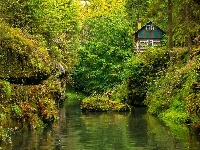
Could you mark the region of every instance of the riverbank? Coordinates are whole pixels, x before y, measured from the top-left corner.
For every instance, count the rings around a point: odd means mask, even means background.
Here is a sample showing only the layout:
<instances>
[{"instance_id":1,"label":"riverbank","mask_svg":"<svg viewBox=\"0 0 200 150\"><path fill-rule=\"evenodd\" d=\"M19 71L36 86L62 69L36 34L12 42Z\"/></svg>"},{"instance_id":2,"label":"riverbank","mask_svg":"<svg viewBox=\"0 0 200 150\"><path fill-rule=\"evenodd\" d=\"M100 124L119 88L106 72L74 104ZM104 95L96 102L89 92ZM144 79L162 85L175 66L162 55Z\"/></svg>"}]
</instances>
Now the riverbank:
<instances>
[{"instance_id":1,"label":"riverbank","mask_svg":"<svg viewBox=\"0 0 200 150\"><path fill-rule=\"evenodd\" d=\"M66 83L69 82L69 75L72 71L72 69L77 62L78 35L80 27L80 21L79 14L81 6L75 1L69 3L69 4L64 1L40 1L39 3L36 1L16 1L12 0L3 2L0 8L0 80L0 142L7 142L9 139L9 135L10 131L27 130L37 130L58 119L58 109L55 104L65 100ZM59 6L57 8L51 6Z\"/></svg>"},{"instance_id":2,"label":"riverbank","mask_svg":"<svg viewBox=\"0 0 200 150\"><path fill-rule=\"evenodd\" d=\"M5 24L5 23L0 22L1 44L1 48L0 50L2 59L0 59L0 117L0 131L1 141L6 142L9 138L9 132L12 130L34 130L43 127L47 124L57 119L58 114L58 110L55 103L58 101L65 99L65 92L67 77L65 74L65 69L61 62L56 61L49 52L47 48L42 45L31 38L21 30L12 28ZM64 69L60 69L61 66Z\"/></svg>"},{"instance_id":3,"label":"riverbank","mask_svg":"<svg viewBox=\"0 0 200 150\"><path fill-rule=\"evenodd\" d=\"M181 124L190 124L196 127L199 127L200 120L199 116L200 96L200 92L199 88L200 82L199 70L200 62L199 63L200 58L198 49L194 50L193 55L190 57L187 48L174 48L172 56L170 58L167 49L161 48L157 48L153 49L149 49L141 54L137 54L135 58L127 65L132 71L123 89L126 89L126 93L128 93L127 100L124 100L131 104L136 104L138 103L147 105L148 109L148 113L158 116L161 119L165 121L170 121ZM136 101L141 100L143 101Z\"/></svg>"},{"instance_id":4,"label":"riverbank","mask_svg":"<svg viewBox=\"0 0 200 150\"><path fill-rule=\"evenodd\" d=\"M93 96L89 97L83 101L82 108L84 110L91 109L92 111L96 110L100 111L108 111L110 105L106 105L99 100L95 100L99 97L103 100L106 96L117 102L122 102L123 104L136 105L146 105L148 109L148 113L157 116L162 120L168 122L170 121L175 123L182 124L189 124L195 128L199 128L200 120L200 112L199 108L200 90L199 91L200 79L199 73L200 63L199 50L194 48L193 54L190 56L187 48L174 48L173 54L169 55L167 48L163 47L155 47L147 50L142 53L137 54L130 59L126 64L126 77L123 82L104 94L100 94L99 96Z\"/></svg>"},{"instance_id":5,"label":"riverbank","mask_svg":"<svg viewBox=\"0 0 200 150\"><path fill-rule=\"evenodd\" d=\"M76 150L83 149L87 150L96 149L114 150L118 149L122 150L133 149L200 149L199 141L191 130L185 125L180 125L176 124L169 126L166 125L156 117L148 114L146 108L136 108L129 112L113 112L109 113L105 112L82 112L80 108L80 96L76 93L67 93L69 96L63 104L59 109L59 120L50 126L46 128L40 130L34 131L29 131L17 132L11 135L12 145L0 145L4 149L19 149L23 150L30 149L38 149L42 150L51 149L59 149L63 150L68 149Z\"/></svg>"},{"instance_id":6,"label":"riverbank","mask_svg":"<svg viewBox=\"0 0 200 150\"><path fill-rule=\"evenodd\" d=\"M156 115L163 120L172 121L176 123L193 124L199 124L200 119L199 118L199 110L198 110L200 103L199 104L200 92L198 89L198 85L200 81L199 78L199 55L194 54L190 59L190 57L186 50L182 49L176 49L174 52L174 56L173 60L169 66L165 70L162 77L159 77L149 88L145 102L148 106L148 112Z\"/></svg>"}]
</instances>

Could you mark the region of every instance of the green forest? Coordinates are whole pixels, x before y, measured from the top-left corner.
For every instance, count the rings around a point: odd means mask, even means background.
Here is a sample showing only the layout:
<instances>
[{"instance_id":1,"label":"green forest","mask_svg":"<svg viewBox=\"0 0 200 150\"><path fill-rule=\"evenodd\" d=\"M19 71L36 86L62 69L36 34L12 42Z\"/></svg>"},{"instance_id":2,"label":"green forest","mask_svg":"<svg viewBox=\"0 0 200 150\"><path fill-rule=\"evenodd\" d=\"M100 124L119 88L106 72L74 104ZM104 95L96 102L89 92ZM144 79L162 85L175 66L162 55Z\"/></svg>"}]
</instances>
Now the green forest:
<instances>
[{"instance_id":1,"label":"green forest","mask_svg":"<svg viewBox=\"0 0 200 150\"><path fill-rule=\"evenodd\" d=\"M169 121L181 124L189 124L197 128L200 127L200 36L200 2L195 0L104 0L18 0L0 0L0 104L0 135L2 142L8 140L8 132L21 129L30 130L35 130L44 126L58 119L58 109L56 104L68 99L66 90L69 86L86 96L82 101L81 110L86 111L130 111L132 107L139 106L143 106L147 107L149 113L158 117L162 120L167 122ZM147 48L142 52L136 52L135 46L134 34L138 29L138 23L144 25L151 20L154 25L159 27L166 32L162 40L162 45Z\"/></svg>"}]
</instances>

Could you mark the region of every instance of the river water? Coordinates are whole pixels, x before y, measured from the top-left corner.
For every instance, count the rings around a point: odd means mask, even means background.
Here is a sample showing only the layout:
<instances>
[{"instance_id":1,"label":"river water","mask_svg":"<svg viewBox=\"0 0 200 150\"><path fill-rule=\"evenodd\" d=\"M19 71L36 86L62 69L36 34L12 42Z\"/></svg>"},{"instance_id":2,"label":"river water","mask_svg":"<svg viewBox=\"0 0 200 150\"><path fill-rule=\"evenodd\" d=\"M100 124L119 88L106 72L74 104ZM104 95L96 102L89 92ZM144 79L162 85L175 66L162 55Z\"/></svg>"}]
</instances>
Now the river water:
<instances>
[{"instance_id":1,"label":"river water","mask_svg":"<svg viewBox=\"0 0 200 150\"><path fill-rule=\"evenodd\" d=\"M137 108L133 109L131 113L85 113L81 112L80 107L80 100L76 99L67 99L63 107L60 108L60 119L50 127L48 127L41 131L32 132L18 133L12 135L12 145L4 146L3 149L24 150L199 150L200 146L199 139L195 135L187 126L181 125L167 125L163 123L156 118L146 113L146 108Z\"/></svg>"}]
</instances>

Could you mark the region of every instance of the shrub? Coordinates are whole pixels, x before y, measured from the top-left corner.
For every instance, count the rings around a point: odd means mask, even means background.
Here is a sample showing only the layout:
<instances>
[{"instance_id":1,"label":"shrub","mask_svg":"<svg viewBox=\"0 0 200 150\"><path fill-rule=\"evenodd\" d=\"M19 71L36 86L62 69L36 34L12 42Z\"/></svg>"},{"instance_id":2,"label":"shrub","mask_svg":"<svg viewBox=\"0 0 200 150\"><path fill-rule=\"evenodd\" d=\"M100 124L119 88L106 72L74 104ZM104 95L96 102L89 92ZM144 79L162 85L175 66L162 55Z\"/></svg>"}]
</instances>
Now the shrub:
<instances>
[{"instance_id":1,"label":"shrub","mask_svg":"<svg viewBox=\"0 0 200 150\"><path fill-rule=\"evenodd\" d=\"M168 66L169 58L169 56L166 49L164 48L151 48L141 53L140 53L128 60L126 71L126 78L128 94L128 98L126 102L129 104L135 105L140 104L138 105L143 105L143 102L146 97L146 94L148 90L150 85L154 82L155 79L160 77L163 73L164 69Z\"/></svg>"},{"instance_id":2,"label":"shrub","mask_svg":"<svg viewBox=\"0 0 200 150\"><path fill-rule=\"evenodd\" d=\"M108 99L107 97L96 96L92 96L87 98L86 98L82 100L81 107L82 111L98 111L102 112L107 111L105 112L120 111L129 111L131 110L130 106L129 106L126 104L119 103Z\"/></svg>"},{"instance_id":3,"label":"shrub","mask_svg":"<svg viewBox=\"0 0 200 150\"><path fill-rule=\"evenodd\" d=\"M195 121L197 117L196 113L198 109L200 95L199 97L199 91L195 91L196 86L195 83L198 83L198 74L196 68L196 58L189 60L184 64L185 60L185 58L181 57L184 52L183 50L181 54L181 52L178 52L180 53L175 55L177 59L172 61L174 61L172 66L171 64L165 71L165 72L162 77L158 78L153 82L152 83L148 89L147 96L145 102L146 105L148 105L148 111L149 113L158 115L160 117L165 120L167 119L176 122L182 123Z\"/></svg>"}]
</instances>

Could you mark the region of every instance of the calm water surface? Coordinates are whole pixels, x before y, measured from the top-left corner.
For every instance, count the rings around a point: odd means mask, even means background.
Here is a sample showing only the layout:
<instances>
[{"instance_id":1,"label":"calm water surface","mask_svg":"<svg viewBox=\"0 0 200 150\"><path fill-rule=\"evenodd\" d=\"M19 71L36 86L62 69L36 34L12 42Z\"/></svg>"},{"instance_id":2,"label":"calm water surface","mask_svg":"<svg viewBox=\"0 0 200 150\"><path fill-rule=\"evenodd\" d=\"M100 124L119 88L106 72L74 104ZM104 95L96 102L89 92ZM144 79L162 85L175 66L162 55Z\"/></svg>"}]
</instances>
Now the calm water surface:
<instances>
[{"instance_id":1,"label":"calm water surface","mask_svg":"<svg viewBox=\"0 0 200 150\"><path fill-rule=\"evenodd\" d=\"M82 113L80 109L80 100L75 99L71 99L66 101L65 105L60 109L60 120L56 123L42 131L21 133L16 134L12 136L13 146L4 146L3 149L24 150L177 150L199 150L200 148L199 140L196 137L186 126L179 125L167 126L154 117L147 114L145 108L138 108L134 109L131 113Z\"/></svg>"}]
</instances>

